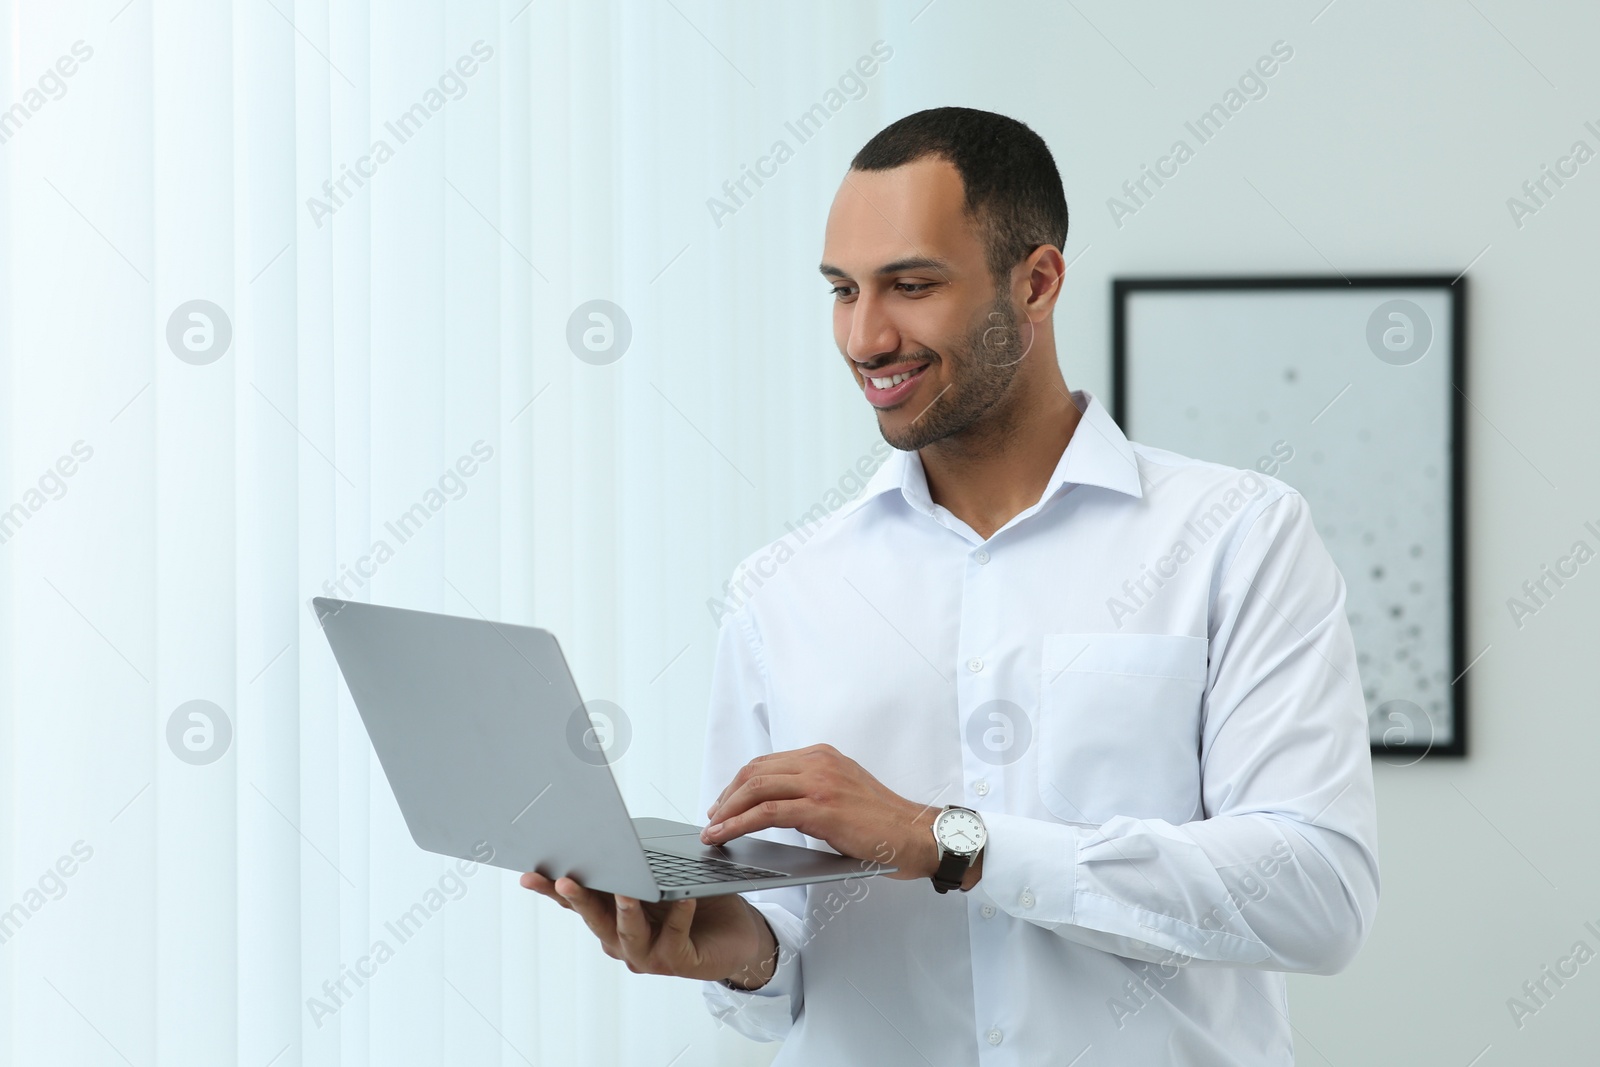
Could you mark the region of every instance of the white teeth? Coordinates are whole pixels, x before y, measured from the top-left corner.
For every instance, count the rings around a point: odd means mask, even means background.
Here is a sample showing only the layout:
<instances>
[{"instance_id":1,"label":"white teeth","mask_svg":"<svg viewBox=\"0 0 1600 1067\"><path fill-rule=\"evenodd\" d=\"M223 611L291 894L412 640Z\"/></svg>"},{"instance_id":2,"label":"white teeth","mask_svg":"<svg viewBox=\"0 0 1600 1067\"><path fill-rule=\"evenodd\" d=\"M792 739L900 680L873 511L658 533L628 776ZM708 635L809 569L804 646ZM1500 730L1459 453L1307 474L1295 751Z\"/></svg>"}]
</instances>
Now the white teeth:
<instances>
[{"instance_id":1,"label":"white teeth","mask_svg":"<svg viewBox=\"0 0 1600 1067\"><path fill-rule=\"evenodd\" d=\"M890 377L870 377L869 379L876 388L881 389L887 389L899 384L914 376L914 372L898 374Z\"/></svg>"}]
</instances>

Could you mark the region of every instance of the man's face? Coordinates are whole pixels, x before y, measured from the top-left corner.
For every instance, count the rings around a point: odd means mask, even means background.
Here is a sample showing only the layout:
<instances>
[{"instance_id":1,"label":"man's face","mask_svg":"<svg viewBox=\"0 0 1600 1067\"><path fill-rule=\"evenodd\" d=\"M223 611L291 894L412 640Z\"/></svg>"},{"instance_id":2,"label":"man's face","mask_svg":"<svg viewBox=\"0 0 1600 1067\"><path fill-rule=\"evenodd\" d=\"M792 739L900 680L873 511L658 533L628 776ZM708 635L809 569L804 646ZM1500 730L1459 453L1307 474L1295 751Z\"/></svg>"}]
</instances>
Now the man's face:
<instances>
[{"instance_id":1,"label":"man's face","mask_svg":"<svg viewBox=\"0 0 1600 1067\"><path fill-rule=\"evenodd\" d=\"M968 430L981 419L1005 421L1006 399L1033 336L1031 323L1020 323L1008 289L997 289L987 267L981 235L963 211L964 192L958 171L947 161L929 158L886 171L849 172L834 201L826 226L822 273L835 286L834 337L867 401L876 409L883 438L899 450L915 450Z\"/></svg>"}]
</instances>

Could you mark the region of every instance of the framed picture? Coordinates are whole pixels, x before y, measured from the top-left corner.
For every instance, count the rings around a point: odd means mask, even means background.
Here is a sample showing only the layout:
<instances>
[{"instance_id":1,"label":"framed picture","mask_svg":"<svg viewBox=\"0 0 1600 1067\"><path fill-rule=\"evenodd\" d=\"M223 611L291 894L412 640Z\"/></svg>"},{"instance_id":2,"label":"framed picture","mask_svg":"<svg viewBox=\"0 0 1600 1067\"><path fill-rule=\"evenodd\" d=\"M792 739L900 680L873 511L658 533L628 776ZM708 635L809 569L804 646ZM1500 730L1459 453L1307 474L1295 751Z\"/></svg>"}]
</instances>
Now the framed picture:
<instances>
[{"instance_id":1,"label":"framed picture","mask_svg":"<svg viewBox=\"0 0 1600 1067\"><path fill-rule=\"evenodd\" d=\"M1335 277L1121 279L1113 282L1113 412L1130 439L1190 456L1263 471L1295 487L1309 502L1317 529L1347 583L1346 609L1353 632L1375 756L1394 764L1466 753L1464 595L1464 414L1465 281L1447 276Z\"/></svg>"}]
</instances>

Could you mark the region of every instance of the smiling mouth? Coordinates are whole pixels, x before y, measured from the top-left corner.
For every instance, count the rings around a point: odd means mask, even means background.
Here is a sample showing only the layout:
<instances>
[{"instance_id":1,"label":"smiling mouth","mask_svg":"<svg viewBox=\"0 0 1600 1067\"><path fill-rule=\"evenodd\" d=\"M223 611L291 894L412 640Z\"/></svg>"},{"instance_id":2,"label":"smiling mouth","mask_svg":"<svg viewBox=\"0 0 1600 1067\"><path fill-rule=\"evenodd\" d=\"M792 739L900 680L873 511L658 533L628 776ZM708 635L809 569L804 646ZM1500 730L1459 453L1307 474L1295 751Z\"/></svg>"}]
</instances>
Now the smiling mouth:
<instances>
[{"instance_id":1,"label":"smiling mouth","mask_svg":"<svg viewBox=\"0 0 1600 1067\"><path fill-rule=\"evenodd\" d=\"M863 378L877 389L886 390L912 378L926 369L927 364L917 365L911 370L895 373L888 376L878 376L863 374Z\"/></svg>"},{"instance_id":2,"label":"smiling mouth","mask_svg":"<svg viewBox=\"0 0 1600 1067\"><path fill-rule=\"evenodd\" d=\"M874 408L884 410L901 406L911 394L918 389L921 377L932 362L901 362L884 366L878 374L871 374L858 369L865 397Z\"/></svg>"}]
</instances>

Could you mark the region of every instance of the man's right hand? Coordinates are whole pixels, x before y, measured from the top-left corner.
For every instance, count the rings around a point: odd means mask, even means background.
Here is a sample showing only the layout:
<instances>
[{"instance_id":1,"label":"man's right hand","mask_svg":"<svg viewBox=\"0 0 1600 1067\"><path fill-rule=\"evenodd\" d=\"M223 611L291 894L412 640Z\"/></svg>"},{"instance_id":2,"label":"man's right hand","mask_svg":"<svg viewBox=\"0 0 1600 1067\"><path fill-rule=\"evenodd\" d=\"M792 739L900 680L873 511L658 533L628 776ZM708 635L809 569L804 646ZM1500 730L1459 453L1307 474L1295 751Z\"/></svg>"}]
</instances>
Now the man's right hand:
<instances>
[{"instance_id":1,"label":"man's right hand","mask_svg":"<svg viewBox=\"0 0 1600 1067\"><path fill-rule=\"evenodd\" d=\"M553 881L531 871L522 875L520 884L579 914L609 956L621 960L635 973L659 974L706 980L728 980L746 989L758 989L770 979L776 964L777 942L768 924L759 911L736 893L660 904L591 890L565 876Z\"/></svg>"}]
</instances>

